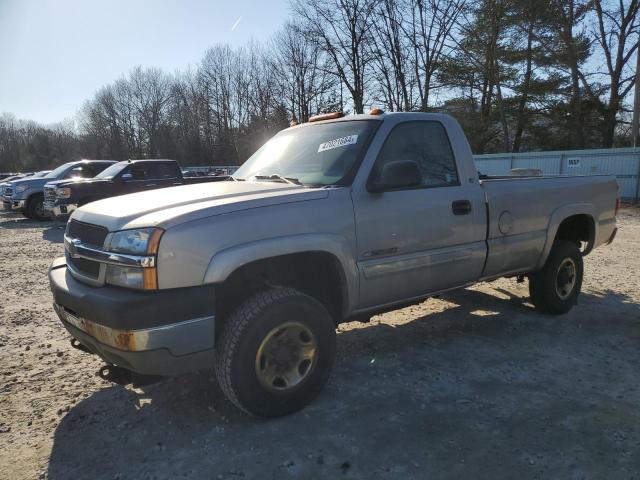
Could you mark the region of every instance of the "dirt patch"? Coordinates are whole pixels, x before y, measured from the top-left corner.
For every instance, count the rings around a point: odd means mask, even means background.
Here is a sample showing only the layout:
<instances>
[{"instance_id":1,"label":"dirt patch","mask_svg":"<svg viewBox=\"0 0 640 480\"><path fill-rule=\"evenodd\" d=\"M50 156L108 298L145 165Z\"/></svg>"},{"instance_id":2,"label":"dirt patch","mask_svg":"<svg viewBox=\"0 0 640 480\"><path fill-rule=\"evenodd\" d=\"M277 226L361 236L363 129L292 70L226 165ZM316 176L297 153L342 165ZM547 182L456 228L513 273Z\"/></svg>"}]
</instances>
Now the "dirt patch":
<instances>
[{"instance_id":1,"label":"dirt patch","mask_svg":"<svg viewBox=\"0 0 640 480\"><path fill-rule=\"evenodd\" d=\"M339 356L332 376L322 395L304 411L278 420L256 420L237 412L223 397L210 372L197 373L138 389L110 385L94 375L103 362L69 347L69 337L53 313L46 275L51 259L62 254L63 224L33 222L13 216L0 216L0 478L14 479L121 478L339 478L352 479L391 478L633 478L640 472L640 274L640 210L625 207L619 215L620 232L614 244L598 249L586 259L584 288L578 306L563 317L538 315L527 301L527 285L504 279L460 291L379 317L366 324L342 324L338 338Z\"/></svg>"}]
</instances>

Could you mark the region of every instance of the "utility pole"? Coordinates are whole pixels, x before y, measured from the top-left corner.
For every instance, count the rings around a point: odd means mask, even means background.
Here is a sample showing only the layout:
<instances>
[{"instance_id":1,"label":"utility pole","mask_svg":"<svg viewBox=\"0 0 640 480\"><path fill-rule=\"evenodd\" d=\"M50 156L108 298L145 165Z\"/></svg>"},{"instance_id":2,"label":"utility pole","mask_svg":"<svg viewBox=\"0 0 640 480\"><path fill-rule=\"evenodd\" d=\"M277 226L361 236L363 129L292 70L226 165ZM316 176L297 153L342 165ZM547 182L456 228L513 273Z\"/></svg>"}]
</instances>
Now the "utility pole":
<instances>
[{"instance_id":1,"label":"utility pole","mask_svg":"<svg viewBox=\"0 0 640 480\"><path fill-rule=\"evenodd\" d=\"M632 130L633 146L638 148L639 138L640 108L640 35L636 50L637 61L636 64L635 86L634 95L634 106L632 124ZM640 155L637 160L638 164L636 183L635 201L638 202L640 199Z\"/></svg>"},{"instance_id":2,"label":"utility pole","mask_svg":"<svg viewBox=\"0 0 640 480\"><path fill-rule=\"evenodd\" d=\"M632 132L633 146L636 147L640 146L639 137L640 111L640 39L636 50L637 61L636 64L635 87L634 94L634 104L632 124Z\"/></svg>"}]
</instances>

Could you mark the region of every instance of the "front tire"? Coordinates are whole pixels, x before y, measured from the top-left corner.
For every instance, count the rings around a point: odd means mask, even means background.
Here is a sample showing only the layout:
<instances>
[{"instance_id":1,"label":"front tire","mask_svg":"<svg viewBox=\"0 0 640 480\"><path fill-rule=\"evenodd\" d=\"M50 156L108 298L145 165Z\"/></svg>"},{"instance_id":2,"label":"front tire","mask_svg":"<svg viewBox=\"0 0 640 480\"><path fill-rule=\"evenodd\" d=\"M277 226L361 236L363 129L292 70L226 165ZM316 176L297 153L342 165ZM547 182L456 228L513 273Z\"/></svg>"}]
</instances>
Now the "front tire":
<instances>
[{"instance_id":1,"label":"front tire","mask_svg":"<svg viewBox=\"0 0 640 480\"><path fill-rule=\"evenodd\" d=\"M227 398L239 408L253 415L265 417L275 417L285 415L303 408L317 396L329 377L335 357L336 339L335 325L329 313L317 300L292 288L271 288L256 294L245 301L226 319L216 343L215 362L216 377Z\"/></svg>"},{"instance_id":2,"label":"front tire","mask_svg":"<svg viewBox=\"0 0 640 480\"><path fill-rule=\"evenodd\" d=\"M543 268L529 275L529 287L531 301L538 310L544 313L557 315L567 313L577 303L577 299L580 292L583 279L583 258L577 244L570 241L560 240L555 243Z\"/></svg>"},{"instance_id":3,"label":"front tire","mask_svg":"<svg viewBox=\"0 0 640 480\"><path fill-rule=\"evenodd\" d=\"M44 196L36 194L31 196L27 201L26 212L25 216L32 219L41 221L50 219L45 213L44 208Z\"/></svg>"}]
</instances>

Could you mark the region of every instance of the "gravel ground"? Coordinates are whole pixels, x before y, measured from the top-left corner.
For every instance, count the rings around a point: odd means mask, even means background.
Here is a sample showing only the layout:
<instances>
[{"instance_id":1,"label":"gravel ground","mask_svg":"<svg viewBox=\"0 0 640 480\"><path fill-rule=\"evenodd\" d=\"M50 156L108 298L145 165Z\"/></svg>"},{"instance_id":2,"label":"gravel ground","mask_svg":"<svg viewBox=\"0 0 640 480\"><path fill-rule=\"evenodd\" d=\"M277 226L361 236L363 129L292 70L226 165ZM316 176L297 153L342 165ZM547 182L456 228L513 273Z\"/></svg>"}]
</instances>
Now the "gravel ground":
<instances>
[{"instance_id":1,"label":"gravel ground","mask_svg":"<svg viewBox=\"0 0 640 480\"><path fill-rule=\"evenodd\" d=\"M241 415L224 399L210 372L197 373L141 388L123 387L106 383L95 376L101 360L70 348L68 336L51 309L46 272L51 260L62 253L63 224L38 223L7 214L0 219L0 479L159 478L295 478L394 479L425 478L640 478L640 392L638 384L640 365L640 209L624 208L619 215L620 233L612 246L600 248L586 259L585 282L579 305L563 317L538 315L527 301L527 286L505 279L480 285L372 319L369 324L342 324L338 338L338 357L332 377L321 396L302 412L280 419L265 421Z\"/></svg>"}]
</instances>

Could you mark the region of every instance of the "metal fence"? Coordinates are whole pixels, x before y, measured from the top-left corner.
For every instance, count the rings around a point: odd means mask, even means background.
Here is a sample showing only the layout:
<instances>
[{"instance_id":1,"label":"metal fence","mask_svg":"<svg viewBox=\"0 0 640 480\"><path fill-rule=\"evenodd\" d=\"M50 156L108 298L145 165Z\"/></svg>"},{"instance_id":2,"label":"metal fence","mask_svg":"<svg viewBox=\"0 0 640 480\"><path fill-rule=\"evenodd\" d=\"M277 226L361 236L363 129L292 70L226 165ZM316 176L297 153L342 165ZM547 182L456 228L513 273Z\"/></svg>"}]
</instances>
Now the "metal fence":
<instances>
[{"instance_id":1,"label":"metal fence","mask_svg":"<svg viewBox=\"0 0 640 480\"><path fill-rule=\"evenodd\" d=\"M620 190L620 196L625 199L638 201L640 192L640 148L619 148L615 149L604 149L540 152L535 152L512 154L491 154L474 156L478 170L483 174L492 175L504 175L514 168L533 168L540 169L543 175L587 175L610 174L616 177Z\"/></svg>"}]
</instances>

